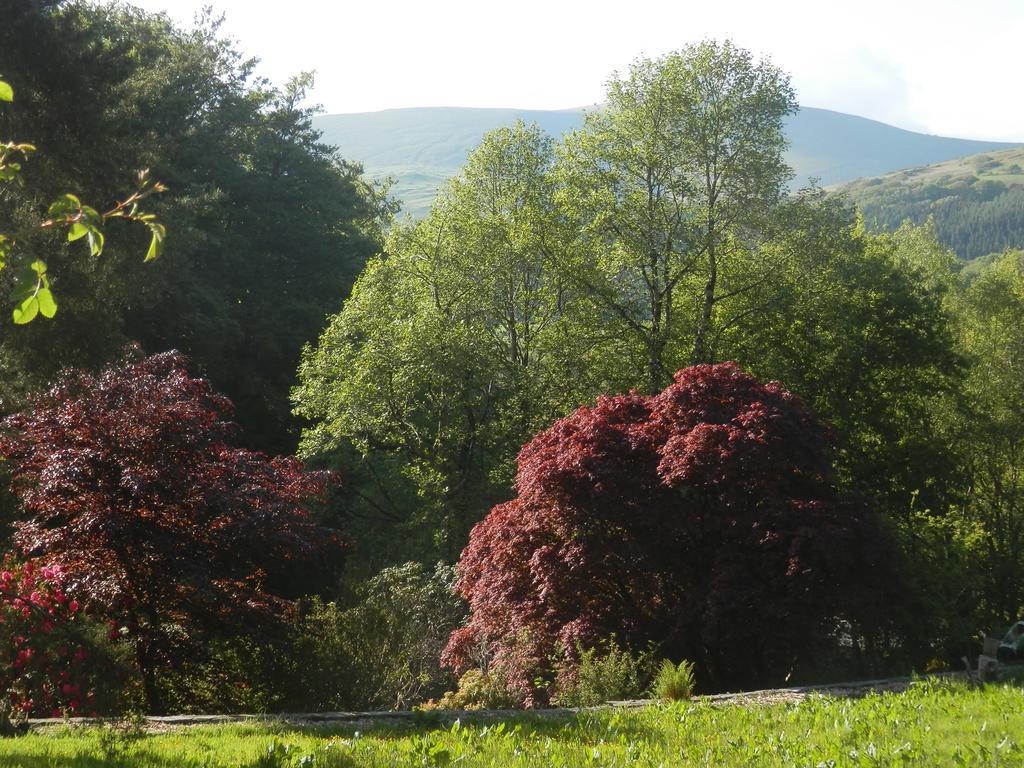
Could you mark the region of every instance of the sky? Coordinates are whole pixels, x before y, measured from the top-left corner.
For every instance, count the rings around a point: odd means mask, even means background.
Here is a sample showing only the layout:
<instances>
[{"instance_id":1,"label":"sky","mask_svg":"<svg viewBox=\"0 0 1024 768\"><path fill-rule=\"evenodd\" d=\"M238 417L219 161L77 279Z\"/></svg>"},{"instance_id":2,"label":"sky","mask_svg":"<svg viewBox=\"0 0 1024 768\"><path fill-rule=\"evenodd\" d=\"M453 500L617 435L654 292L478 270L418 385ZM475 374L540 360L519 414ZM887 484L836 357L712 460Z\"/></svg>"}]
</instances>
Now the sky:
<instances>
[{"instance_id":1,"label":"sky","mask_svg":"<svg viewBox=\"0 0 1024 768\"><path fill-rule=\"evenodd\" d=\"M508 107L527 109L560 109L600 103L606 80L615 71L624 72L637 56L658 56L706 38L731 39L789 73L801 104L860 115L916 131L965 138L1024 142L1024 90L1021 51L1024 47L1024 0L859 0L855 3L832 0L616 0L298 0L130 0L131 4L169 14L175 21L189 26L204 4L225 15L224 30L245 53L262 59L258 72L278 83L303 70L317 71L312 99L332 114L420 106Z\"/></svg>"}]
</instances>

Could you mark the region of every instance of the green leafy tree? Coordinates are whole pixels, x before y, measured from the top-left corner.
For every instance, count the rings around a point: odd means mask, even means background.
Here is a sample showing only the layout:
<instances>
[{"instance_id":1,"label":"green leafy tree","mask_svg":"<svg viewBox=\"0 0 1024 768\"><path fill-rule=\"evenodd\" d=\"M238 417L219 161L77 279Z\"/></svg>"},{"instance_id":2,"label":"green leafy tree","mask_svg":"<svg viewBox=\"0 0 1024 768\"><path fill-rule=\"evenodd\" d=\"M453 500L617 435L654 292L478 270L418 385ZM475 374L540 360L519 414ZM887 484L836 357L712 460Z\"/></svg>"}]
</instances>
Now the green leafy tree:
<instances>
[{"instance_id":1,"label":"green leafy tree","mask_svg":"<svg viewBox=\"0 0 1024 768\"><path fill-rule=\"evenodd\" d=\"M959 343L971 363L965 381L965 406L956 413L954 427L968 477L963 502L958 510L964 539L968 545L978 579L978 618L991 631L1011 623L1024 614L1024 583L1021 578L1021 563L1024 558L1024 325L1024 252L1009 251L987 268L963 291Z\"/></svg>"},{"instance_id":2,"label":"green leafy tree","mask_svg":"<svg viewBox=\"0 0 1024 768\"><path fill-rule=\"evenodd\" d=\"M149 351L182 348L213 383L233 399L248 444L273 452L294 451L299 429L289 410L288 393L303 342L315 339L327 314L336 310L365 261L379 248L379 222L389 214L385 200L359 178L359 168L340 160L309 125L312 108L304 104L311 77L303 74L279 89L253 75L254 64L222 36L216 19L207 16L190 29L178 28L166 18L123 5L23 4L6 14L0 32L0 68L18 89L18 103L4 115L9 135L24 136L48 151L34 161L31 183L12 193L9 209L16 222L33 222L36 210L67 189L80 191L82 200L115 200L122 168L149 168L175 192L153 209L175 237L164 258L143 274L136 253L145 247L132 232L110 240L103 260L63 259L59 238L41 235L39 247L54 255L49 274L62 301L61 315L45 328L39 323L17 337L0 333L0 362L11 385L6 399L17 405L24 391L47 381L60 364L97 368L114 358L127 341L140 341Z\"/></svg>"},{"instance_id":3,"label":"green leafy tree","mask_svg":"<svg viewBox=\"0 0 1024 768\"><path fill-rule=\"evenodd\" d=\"M370 262L342 311L332 319L316 347L305 351L294 396L297 412L315 423L303 436L301 451L308 455L355 448L361 458L355 467L354 492L347 513L370 521L356 529L389 540L396 526L415 542L412 554L426 558L432 551L453 560L463 545L470 526L508 490L516 447L556 406L559 391L550 372L559 364L557 326L568 298L549 255L549 240L556 231L550 179L551 141L537 129L519 125L489 134L423 221L397 227L388 238L385 255Z\"/></svg>"},{"instance_id":4,"label":"green leafy tree","mask_svg":"<svg viewBox=\"0 0 1024 768\"><path fill-rule=\"evenodd\" d=\"M772 214L792 173L783 161L783 118L797 109L788 77L768 62L755 62L750 54L728 42L707 41L655 60L639 59L625 77L614 76L608 84L605 108L587 115L585 127L568 138L560 156L560 202L578 236L566 254L566 271L594 305L594 323L613 326L620 350L644 376L623 382L657 392L681 364L718 359L712 341L724 305L735 297L764 286L773 266L759 246L767 237Z\"/></svg>"},{"instance_id":5,"label":"green leafy tree","mask_svg":"<svg viewBox=\"0 0 1024 768\"><path fill-rule=\"evenodd\" d=\"M962 368L954 347L952 309L949 302L953 285L952 254L937 243L931 230L909 226L892 235L867 235L844 200L810 195L788 208L789 220L771 247L782 249L768 302L754 293L743 299L752 312L718 343L725 353L764 376L780 379L809 401L836 432L837 470L842 485L870 497L896 520L906 520L913 506L939 511L947 505L958 478L955 453L943 435L941 404L957 390Z\"/></svg>"}]
</instances>

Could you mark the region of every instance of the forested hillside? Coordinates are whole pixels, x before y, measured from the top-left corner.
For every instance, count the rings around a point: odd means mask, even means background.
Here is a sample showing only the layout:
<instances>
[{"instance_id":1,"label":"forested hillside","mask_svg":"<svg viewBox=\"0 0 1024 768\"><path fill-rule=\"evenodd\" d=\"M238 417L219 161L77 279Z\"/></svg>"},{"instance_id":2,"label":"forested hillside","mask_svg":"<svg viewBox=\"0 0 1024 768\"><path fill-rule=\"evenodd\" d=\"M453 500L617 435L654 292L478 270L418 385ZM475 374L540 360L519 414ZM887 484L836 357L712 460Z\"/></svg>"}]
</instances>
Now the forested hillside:
<instances>
[{"instance_id":1,"label":"forested hillside","mask_svg":"<svg viewBox=\"0 0 1024 768\"><path fill-rule=\"evenodd\" d=\"M1024 248L1024 149L1009 149L997 152L988 152L926 166L908 168L885 176L862 179L838 188L858 204L869 227L885 231L894 231L906 220L921 224L932 218L937 238L964 259L969 260L1011 248Z\"/></svg>"},{"instance_id":2,"label":"forested hillside","mask_svg":"<svg viewBox=\"0 0 1024 768\"><path fill-rule=\"evenodd\" d=\"M403 203L403 209L417 217L425 214L440 187L462 167L470 150L477 145L487 131L518 121L537 124L555 139L582 126L586 115L583 109L557 110L472 109L441 107L387 110L373 113L316 115L312 124L323 132L325 141L340 148L344 155L361 159L369 177L391 177L395 182L392 192ZM790 188L796 189L808 184L813 177L825 186L867 176L872 176L910 166L924 165L985 151L998 151L1014 145L933 136L907 131L872 120L827 110L804 107L784 119L784 130L790 143L785 159L795 172Z\"/></svg>"}]
</instances>

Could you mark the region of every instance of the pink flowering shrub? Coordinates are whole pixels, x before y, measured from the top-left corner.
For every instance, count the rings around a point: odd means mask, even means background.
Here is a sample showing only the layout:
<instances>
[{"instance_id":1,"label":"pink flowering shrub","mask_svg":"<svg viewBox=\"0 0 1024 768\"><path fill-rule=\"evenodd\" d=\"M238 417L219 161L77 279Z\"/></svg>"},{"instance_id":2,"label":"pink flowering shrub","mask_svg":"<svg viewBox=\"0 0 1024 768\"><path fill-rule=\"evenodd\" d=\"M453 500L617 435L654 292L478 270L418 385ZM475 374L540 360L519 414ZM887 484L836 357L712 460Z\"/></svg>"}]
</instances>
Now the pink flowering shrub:
<instances>
[{"instance_id":1,"label":"pink flowering shrub","mask_svg":"<svg viewBox=\"0 0 1024 768\"><path fill-rule=\"evenodd\" d=\"M63 591L60 568L37 565L31 562L18 563L8 559L0 567L0 718L0 724L18 721L30 716L55 717L97 713L100 698L113 672L109 649L96 649L98 625L85 616L78 603Z\"/></svg>"}]
</instances>

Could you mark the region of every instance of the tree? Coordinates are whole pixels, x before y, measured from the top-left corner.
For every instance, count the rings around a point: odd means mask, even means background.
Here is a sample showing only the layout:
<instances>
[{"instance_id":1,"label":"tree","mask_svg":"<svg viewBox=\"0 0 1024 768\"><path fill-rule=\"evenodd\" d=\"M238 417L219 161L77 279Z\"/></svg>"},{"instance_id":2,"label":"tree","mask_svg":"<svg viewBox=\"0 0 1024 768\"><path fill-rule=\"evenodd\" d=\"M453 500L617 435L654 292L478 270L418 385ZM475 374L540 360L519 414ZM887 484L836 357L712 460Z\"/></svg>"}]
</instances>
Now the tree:
<instances>
[{"instance_id":1,"label":"tree","mask_svg":"<svg viewBox=\"0 0 1024 768\"><path fill-rule=\"evenodd\" d=\"M468 625L452 634L444 660L458 670L470 666L482 647L492 654L491 663L526 703L541 703L550 691L535 688L535 678L551 673L551 661L559 652L572 657L612 634L634 651L654 643L665 657L695 659L709 687L782 681L835 627L836 617L864 615L883 594L889 600L899 588L892 574L894 552L866 509L840 497L832 486L828 430L779 383L762 384L732 364L694 366L676 374L674 383L659 394L603 397L540 433L520 452L516 499L498 506L474 528L458 566L458 589L471 605Z\"/></svg>"},{"instance_id":2,"label":"tree","mask_svg":"<svg viewBox=\"0 0 1024 768\"><path fill-rule=\"evenodd\" d=\"M784 206L778 234L766 247L777 251L771 292L738 297L733 308L746 315L715 340L720 350L758 376L786 381L835 432L837 482L843 487L863 496L895 522L907 521L913 507L939 512L947 507L960 480L955 452L942 428L942 403L957 392L964 365L954 346L954 315L949 301L954 293L954 255L940 245L929 228L908 226L891 235L867 234L845 199L812 193Z\"/></svg>"},{"instance_id":3,"label":"tree","mask_svg":"<svg viewBox=\"0 0 1024 768\"><path fill-rule=\"evenodd\" d=\"M625 355L643 364L644 378L638 382L648 393L660 390L679 363L718 360L712 339L724 305L747 292L764 288L774 266L758 246L769 236L772 213L791 174L781 157L785 144L782 120L797 108L788 77L767 62L755 63L749 53L728 42L705 41L656 60L639 59L624 78L613 76L608 85L605 108L587 115L584 128L568 138L560 154L560 202L578 236L566 254L565 272L593 303L596 323L612 325Z\"/></svg>"},{"instance_id":4,"label":"tree","mask_svg":"<svg viewBox=\"0 0 1024 768\"><path fill-rule=\"evenodd\" d=\"M303 104L311 79L303 74L278 89L254 75L255 60L243 56L221 33L216 19L206 15L193 29L176 28L167 18L122 5L62 3L42 8L26 3L5 11L0 31L0 69L18 92L18 101L0 115L2 134L23 137L47 150L33 158L32 174L24 188L10 189L5 209L16 223L36 221L39 208L70 188L84 200L119 199L124 169L148 168L174 192L155 203L154 210L174 237L162 259L144 268L137 255L146 245L133 230L109 239L104 259L67 258L61 238L42 232L31 245L47 254L62 310L52 323L0 331L0 363L8 410L22 402L26 393L44 385L66 364L98 369L116 357L125 344L138 341L150 352L181 348L216 388L232 398L249 444L271 452L293 452L299 427L291 415L288 394L303 343L315 340L327 314L336 310L365 261L379 249L380 221L388 215L382 195L360 179L360 169L340 159L309 125L313 108Z\"/></svg>"},{"instance_id":5,"label":"tree","mask_svg":"<svg viewBox=\"0 0 1024 768\"><path fill-rule=\"evenodd\" d=\"M538 128L520 125L491 132L471 155L461 176L451 182L426 219L394 228L388 239L384 255L371 261L340 313L332 318L316 347L305 349L293 398L297 413L314 423L303 435L301 452L308 456L355 449L347 462L358 474L347 473L354 494L345 513L360 517L371 553L379 536L390 557L455 560L469 529L493 504L507 496L515 450L553 414L563 412L560 367L560 320L570 299L551 263L550 248L556 229L550 177L551 141ZM394 547L395 529L401 530L409 548L399 554Z\"/></svg>"},{"instance_id":6,"label":"tree","mask_svg":"<svg viewBox=\"0 0 1024 768\"><path fill-rule=\"evenodd\" d=\"M1024 585L1019 573L1024 551L1024 326L1024 252L1010 250L985 269L966 287L960 299L958 337L959 347L970 362L965 382L966 402L951 414L951 427L961 451L967 478L963 499L958 514L972 557L972 566L978 578L978 617L991 631L1010 624L1024 614Z\"/></svg>"},{"instance_id":7,"label":"tree","mask_svg":"<svg viewBox=\"0 0 1024 768\"><path fill-rule=\"evenodd\" d=\"M206 381L189 377L183 355L171 352L112 367L97 376L81 371L68 371L49 390L33 399L30 409L5 419L0 454L10 463L21 519L15 524L14 545L26 557L62 571L64 588L88 610L97 611L129 629L150 710L161 710L157 670L201 651L203 639L220 634L259 636L268 633L289 609L289 600L324 582L340 548L337 534L316 525L303 506L323 493L328 476L304 471L296 459L270 457L230 446L229 401L213 392Z\"/></svg>"}]
</instances>

